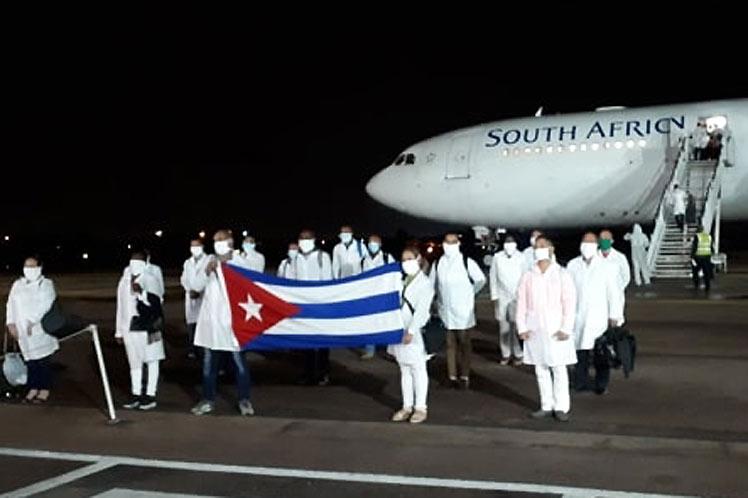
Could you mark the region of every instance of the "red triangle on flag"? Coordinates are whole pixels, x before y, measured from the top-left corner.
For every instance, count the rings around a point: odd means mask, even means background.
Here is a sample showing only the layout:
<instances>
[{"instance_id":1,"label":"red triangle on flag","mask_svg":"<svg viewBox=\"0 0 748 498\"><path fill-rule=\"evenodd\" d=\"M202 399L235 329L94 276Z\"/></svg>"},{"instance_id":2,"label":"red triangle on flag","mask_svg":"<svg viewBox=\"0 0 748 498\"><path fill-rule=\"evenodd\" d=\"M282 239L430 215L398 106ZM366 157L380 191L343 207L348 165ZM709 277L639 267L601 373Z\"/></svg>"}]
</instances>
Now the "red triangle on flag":
<instances>
[{"instance_id":1,"label":"red triangle on flag","mask_svg":"<svg viewBox=\"0 0 748 498\"><path fill-rule=\"evenodd\" d=\"M230 305L233 331L241 347L243 347L249 342L262 333L279 322L295 315L300 311L298 306L287 302L255 284L251 279L235 270L229 265L223 263L222 268Z\"/></svg>"}]
</instances>

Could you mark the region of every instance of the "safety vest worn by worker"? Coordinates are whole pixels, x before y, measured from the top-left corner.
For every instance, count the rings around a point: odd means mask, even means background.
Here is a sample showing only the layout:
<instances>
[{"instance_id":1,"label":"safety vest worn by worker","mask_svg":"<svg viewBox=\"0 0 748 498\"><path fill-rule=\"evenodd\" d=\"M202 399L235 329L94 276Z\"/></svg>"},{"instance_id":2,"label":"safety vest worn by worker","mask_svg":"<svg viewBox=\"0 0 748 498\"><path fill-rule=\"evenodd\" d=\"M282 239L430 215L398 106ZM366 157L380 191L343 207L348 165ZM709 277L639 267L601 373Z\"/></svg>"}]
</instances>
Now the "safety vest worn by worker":
<instances>
[{"instance_id":1,"label":"safety vest worn by worker","mask_svg":"<svg viewBox=\"0 0 748 498\"><path fill-rule=\"evenodd\" d=\"M702 232L697 234L698 239L698 243L697 247L696 256L711 256L711 248L712 238L708 233Z\"/></svg>"}]
</instances>

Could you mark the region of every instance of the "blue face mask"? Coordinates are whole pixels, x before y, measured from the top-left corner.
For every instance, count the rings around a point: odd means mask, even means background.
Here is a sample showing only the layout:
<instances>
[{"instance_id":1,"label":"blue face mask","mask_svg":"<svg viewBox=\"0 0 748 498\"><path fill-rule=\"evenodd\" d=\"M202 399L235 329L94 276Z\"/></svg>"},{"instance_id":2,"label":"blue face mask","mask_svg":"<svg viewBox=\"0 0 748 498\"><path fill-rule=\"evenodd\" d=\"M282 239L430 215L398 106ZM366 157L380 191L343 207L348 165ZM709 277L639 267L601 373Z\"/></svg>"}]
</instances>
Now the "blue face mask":
<instances>
[{"instance_id":1,"label":"blue face mask","mask_svg":"<svg viewBox=\"0 0 748 498\"><path fill-rule=\"evenodd\" d=\"M368 247L369 251L373 254L376 254L380 249L381 248L380 243L374 242L370 242L368 243Z\"/></svg>"},{"instance_id":2,"label":"blue face mask","mask_svg":"<svg viewBox=\"0 0 748 498\"><path fill-rule=\"evenodd\" d=\"M245 252L250 252L255 249L255 244L253 243L243 243L243 246L242 246Z\"/></svg>"}]
</instances>

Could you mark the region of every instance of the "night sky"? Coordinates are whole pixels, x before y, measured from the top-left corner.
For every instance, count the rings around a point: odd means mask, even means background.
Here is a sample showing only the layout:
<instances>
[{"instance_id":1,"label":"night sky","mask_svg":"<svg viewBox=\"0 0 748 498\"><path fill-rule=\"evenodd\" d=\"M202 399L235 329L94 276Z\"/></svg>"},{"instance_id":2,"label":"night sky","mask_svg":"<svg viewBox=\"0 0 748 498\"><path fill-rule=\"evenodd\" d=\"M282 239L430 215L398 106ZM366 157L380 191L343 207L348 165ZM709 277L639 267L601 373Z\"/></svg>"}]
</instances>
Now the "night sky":
<instances>
[{"instance_id":1,"label":"night sky","mask_svg":"<svg viewBox=\"0 0 748 498\"><path fill-rule=\"evenodd\" d=\"M581 32L552 25L539 39L544 49L531 49L526 40L490 33L445 39L415 25L410 29L359 30L354 24L345 29L259 30L256 22L252 26L205 29L193 23L173 30L149 27L97 32L31 33L12 42L6 73L4 128L6 184L0 205L4 214L0 229L21 246L63 244L67 247L122 245L162 227L173 244L184 245L190 234L223 226L253 231L260 239L288 241L305 225L333 235L342 222L351 222L361 233L376 229L390 235L400 228L416 234L440 231L442 226L400 216L368 199L363 189L367 179L390 162L405 147L427 137L464 126L509 117L531 115L542 104L547 113L587 111L601 105L649 105L747 96L746 78L729 53L704 47L685 52L686 40L653 46L648 36L625 40L615 36L603 40L604 26ZM718 80L687 75L690 63L681 59L696 54L711 57L705 67L720 68Z\"/></svg>"}]
</instances>

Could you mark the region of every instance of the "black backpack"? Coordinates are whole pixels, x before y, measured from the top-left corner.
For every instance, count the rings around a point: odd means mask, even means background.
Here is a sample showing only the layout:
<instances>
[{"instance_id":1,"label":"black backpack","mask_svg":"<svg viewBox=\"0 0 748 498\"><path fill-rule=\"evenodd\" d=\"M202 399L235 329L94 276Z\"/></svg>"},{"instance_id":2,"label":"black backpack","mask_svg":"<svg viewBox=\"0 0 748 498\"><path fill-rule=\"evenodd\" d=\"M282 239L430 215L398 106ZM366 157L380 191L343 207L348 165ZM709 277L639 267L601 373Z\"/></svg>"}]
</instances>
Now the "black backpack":
<instances>
[{"instance_id":1,"label":"black backpack","mask_svg":"<svg viewBox=\"0 0 748 498\"><path fill-rule=\"evenodd\" d=\"M432 315L422 330L422 335L426 352L429 354L436 354L443 350L446 340L446 336L447 330L442 321L438 316ZM414 312L414 307L405 297L403 292L402 298L404 302L409 308L412 315Z\"/></svg>"},{"instance_id":2,"label":"black backpack","mask_svg":"<svg viewBox=\"0 0 748 498\"><path fill-rule=\"evenodd\" d=\"M475 283L469 272L468 265L468 257L465 253L461 253L463 261L463 264L466 270L467 275L471 285L474 285ZM437 272L435 275L438 278L438 265L441 259L441 256L434 264L433 272Z\"/></svg>"},{"instance_id":3,"label":"black backpack","mask_svg":"<svg viewBox=\"0 0 748 498\"><path fill-rule=\"evenodd\" d=\"M50 309L46 312L41 321L41 325L44 332L59 339L69 336L83 329L89 325L82 317L64 312L56 298Z\"/></svg>"}]
</instances>

